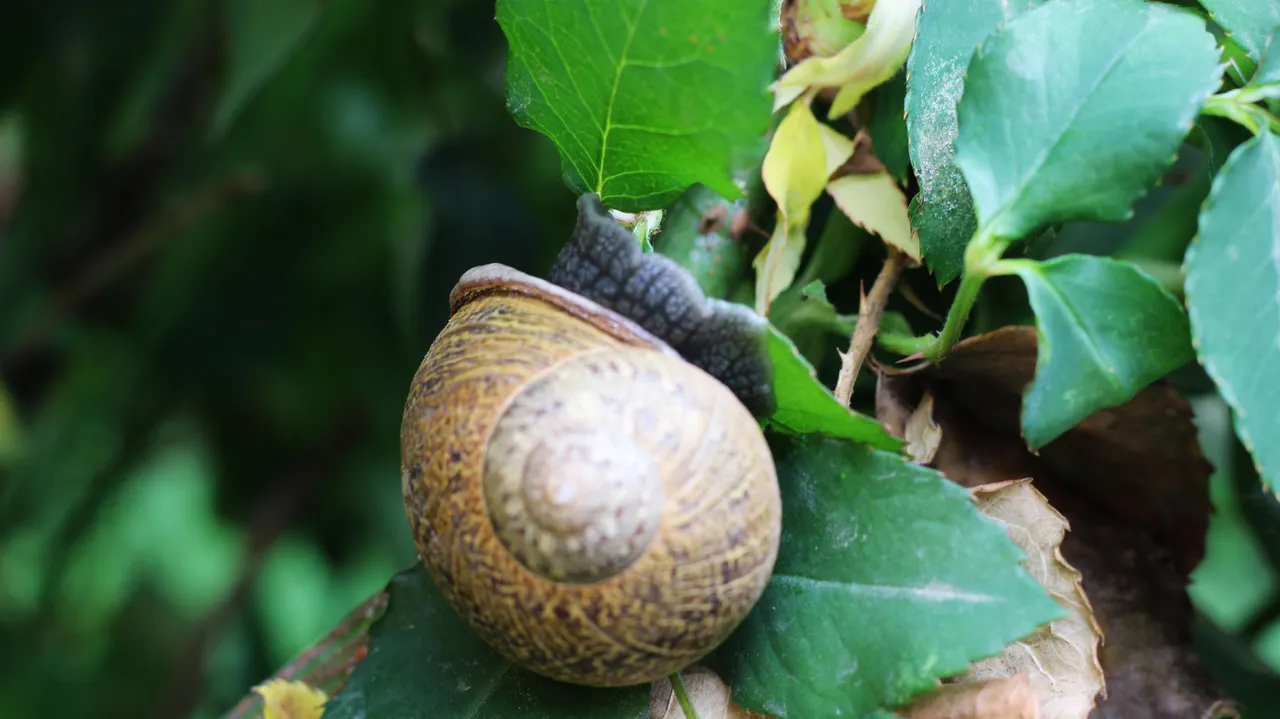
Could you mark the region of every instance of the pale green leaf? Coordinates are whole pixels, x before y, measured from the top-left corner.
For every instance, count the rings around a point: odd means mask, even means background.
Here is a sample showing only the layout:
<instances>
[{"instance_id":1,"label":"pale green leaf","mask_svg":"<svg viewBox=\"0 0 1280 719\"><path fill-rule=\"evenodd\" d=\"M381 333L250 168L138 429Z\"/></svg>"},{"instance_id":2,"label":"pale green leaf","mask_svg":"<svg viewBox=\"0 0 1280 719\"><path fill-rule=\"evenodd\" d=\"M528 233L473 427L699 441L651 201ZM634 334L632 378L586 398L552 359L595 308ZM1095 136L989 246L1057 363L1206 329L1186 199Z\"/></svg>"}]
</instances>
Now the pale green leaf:
<instances>
[{"instance_id":1,"label":"pale green leaf","mask_svg":"<svg viewBox=\"0 0 1280 719\"><path fill-rule=\"evenodd\" d=\"M1186 296L1195 347L1203 365L1236 415L1236 430L1245 446L1251 451L1263 477L1274 485L1280 476L1280 402L1280 138L1266 132L1237 147L1218 174L1199 218L1199 235L1188 250L1186 258Z\"/></svg>"},{"instance_id":2,"label":"pale green leaf","mask_svg":"<svg viewBox=\"0 0 1280 719\"><path fill-rule=\"evenodd\" d=\"M911 204L911 218L919 237L924 258L940 283L947 283L961 274L965 246L977 228L968 186L955 161L954 142L958 132L956 105L964 90L966 69L977 45L999 25L1038 3L1031 0L955 0L927 3L920 12L917 35L907 65L905 106L910 158L920 189Z\"/></svg>"},{"instance_id":3,"label":"pale green leaf","mask_svg":"<svg viewBox=\"0 0 1280 719\"><path fill-rule=\"evenodd\" d=\"M1023 260L1003 262L1024 280L1036 316L1038 340L1036 376L1024 395L1021 425L1026 444L1034 451L1041 448L1098 410L1117 406L1133 398L1141 389L1193 359L1186 316L1177 301L1153 279L1129 263L1096 256L1070 254L1042 263Z\"/></svg>"},{"instance_id":4,"label":"pale green leaf","mask_svg":"<svg viewBox=\"0 0 1280 719\"><path fill-rule=\"evenodd\" d=\"M809 57L789 70L775 83L777 95L774 108L783 106L807 87L824 87L839 88L829 110L829 118L838 117L852 110L867 92L891 78L906 60L915 32L916 16L922 0L879 0L870 14L865 32L847 47L830 57Z\"/></svg>"},{"instance_id":5,"label":"pale green leaf","mask_svg":"<svg viewBox=\"0 0 1280 719\"><path fill-rule=\"evenodd\" d=\"M770 101L768 90L777 53L777 37L770 21L771 3L766 0L710 0L693 4L680 0L498 0L496 15L511 48L505 77L508 105L518 123L548 136L560 150L565 181L575 193L597 193L609 208L638 212L666 206L690 185L701 182L731 200L742 194L733 181L733 172L748 161L769 125Z\"/></svg>"},{"instance_id":6,"label":"pale green leaf","mask_svg":"<svg viewBox=\"0 0 1280 719\"><path fill-rule=\"evenodd\" d=\"M827 189L839 208L858 226L877 235L886 243L895 247L911 258L918 261L921 256L919 241L911 229L905 196L895 180L886 170L872 174L843 176L829 183Z\"/></svg>"},{"instance_id":7,"label":"pale green leaf","mask_svg":"<svg viewBox=\"0 0 1280 719\"><path fill-rule=\"evenodd\" d=\"M956 159L970 188L981 230L1001 238L1019 239L1048 224L1069 220L1123 221L1132 214L1132 204L1156 182L1172 162L1202 105L1219 84L1218 50L1202 19L1185 9L1141 0L1077 0L1047 3L1016 18L984 41L970 63L964 96L958 106L959 128Z\"/></svg>"},{"instance_id":8,"label":"pale green leaf","mask_svg":"<svg viewBox=\"0 0 1280 719\"><path fill-rule=\"evenodd\" d=\"M709 660L733 686L733 699L745 708L781 719L841 716L863 718L905 702L935 685L936 679L963 671L972 660L1000 653L1005 645L1066 614L1019 564L1025 556L996 523L981 516L967 491L931 470L909 463L906 458L843 441L813 436L775 437L770 438L782 490L785 530L771 584L744 623Z\"/></svg>"}]
</instances>

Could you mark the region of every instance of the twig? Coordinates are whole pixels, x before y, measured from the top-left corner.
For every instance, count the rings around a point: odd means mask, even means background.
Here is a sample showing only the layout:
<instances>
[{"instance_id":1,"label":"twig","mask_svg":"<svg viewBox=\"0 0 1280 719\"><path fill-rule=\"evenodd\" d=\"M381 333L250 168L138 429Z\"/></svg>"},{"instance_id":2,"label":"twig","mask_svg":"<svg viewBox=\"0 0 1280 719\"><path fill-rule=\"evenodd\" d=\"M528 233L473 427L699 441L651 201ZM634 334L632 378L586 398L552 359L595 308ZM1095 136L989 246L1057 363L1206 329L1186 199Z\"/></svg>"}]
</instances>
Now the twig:
<instances>
[{"instance_id":1,"label":"twig","mask_svg":"<svg viewBox=\"0 0 1280 719\"><path fill-rule=\"evenodd\" d=\"M243 196L258 191L262 184L262 177L256 171L244 170L214 179L187 197L146 220L77 275L61 290L51 306L31 323L3 358L7 364L42 344L78 305L105 287L177 233Z\"/></svg>"},{"instance_id":2,"label":"twig","mask_svg":"<svg viewBox=\"0 0 1280 719\"><path fill-rule=\"evenodd\" d=\"M686 685L680 672L674 672L670 678L674 693L686 719L699 719L698 714L689 697Z\"/></svg>"},{"instance_id":3,"label":"twig","mask_svg":"<svg viewBox=\"0 0 1280 719\"><path fill-rule=\"evenodd\" d=\"M880 273L877 277L869 295L863 295L856 325L852 334L848 352L840 353L842 365L834 395L843 405L848 406L852 395L854 382L862 364L870 350L888 299L907 261L907 256L892 247L887 247L888 255Z\"/></svg>"}]
</instances>

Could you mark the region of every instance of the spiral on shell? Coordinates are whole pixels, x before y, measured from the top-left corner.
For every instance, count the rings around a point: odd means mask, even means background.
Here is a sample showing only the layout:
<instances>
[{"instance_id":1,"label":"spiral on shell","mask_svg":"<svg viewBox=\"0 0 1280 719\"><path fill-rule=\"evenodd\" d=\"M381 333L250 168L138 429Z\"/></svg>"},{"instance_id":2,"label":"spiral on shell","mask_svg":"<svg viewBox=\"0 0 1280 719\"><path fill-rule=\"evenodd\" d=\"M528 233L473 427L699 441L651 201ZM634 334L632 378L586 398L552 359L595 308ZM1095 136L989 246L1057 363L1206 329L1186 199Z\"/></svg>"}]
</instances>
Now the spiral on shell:
<instances>
[{"instance_id":1,"label":"spiral on shell","mask_svg":"<svg viewBox=\"0 0 1280 719\"><path fill-rule=\"evenodd\" d=\"M728 637L758 600L772 572L781 532L780 500L772 459L755 418L733 391L636 322L574 292L498 265L468 271L452 294L453 315L416 372L405 410L400 441L406 510L422 560L451 606L491 645L510 660L553 679L599 687L651 682L697 661Z\"/></svg>"}]
</instances>

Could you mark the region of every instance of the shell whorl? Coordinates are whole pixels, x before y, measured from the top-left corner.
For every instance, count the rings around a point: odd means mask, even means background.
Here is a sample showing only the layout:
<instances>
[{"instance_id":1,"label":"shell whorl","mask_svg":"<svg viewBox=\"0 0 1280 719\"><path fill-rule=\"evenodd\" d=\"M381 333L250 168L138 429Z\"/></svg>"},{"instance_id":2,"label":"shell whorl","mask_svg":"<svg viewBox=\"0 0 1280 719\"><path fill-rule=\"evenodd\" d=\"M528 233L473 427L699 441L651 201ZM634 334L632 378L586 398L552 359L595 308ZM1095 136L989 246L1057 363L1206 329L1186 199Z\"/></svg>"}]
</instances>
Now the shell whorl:
<instances>
[{"instance_id":1,"label":"shell whorl","mask_svg":"<svg viewBox=\"0 0 1280 719\"><path fill-rule=\"evenodd\" d=\"M661 464L652 453L659 450L649 435L656 416L646 407L662 389L649 386L661 379L653 360L662 356L652 352L616 350L577 356L534 381L518 395L497 422L486 453L483 482L488 510L501 543L529 570L555 581L586 583L610 577L630 566L650 545L659 528L665 497Z\"/></svg>"}]
</instances>

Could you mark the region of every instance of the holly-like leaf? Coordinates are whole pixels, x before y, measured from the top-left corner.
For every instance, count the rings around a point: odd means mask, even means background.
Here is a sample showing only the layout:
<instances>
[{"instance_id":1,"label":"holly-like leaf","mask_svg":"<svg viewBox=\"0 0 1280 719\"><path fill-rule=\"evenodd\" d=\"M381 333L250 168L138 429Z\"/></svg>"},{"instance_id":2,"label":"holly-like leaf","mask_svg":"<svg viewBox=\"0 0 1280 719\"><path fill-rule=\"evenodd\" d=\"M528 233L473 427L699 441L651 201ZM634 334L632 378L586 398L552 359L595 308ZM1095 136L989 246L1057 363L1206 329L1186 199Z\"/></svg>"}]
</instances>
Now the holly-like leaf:
<instances>
[{"instance_id":1,"label":"holly-like leaf","mask_svg":"<svg viewBox=\"0 0 1280 719\"><path fill-rule=\"evenodd\" d=\"M984 41L970 63L964 95L958 106L959 129L955 156L972 193L980 230L1001 238L1019 239L1048 224L1068 220L1123 221L1132 214L1132 205L1169 167L1201 106L1219 84L1218 50L1202 19L1185 9L1139 0L1079 0L1047 3L1016 18Z\"/></svg>"},{"instance_id":2,"label":"holly-like leaf","mask_svg":"<svg viewBox=\"0 0 1280 719\"><path fill-rule=\"evenodd\" d=\"M903 444L890 435L881 424L874 419L853 411L841 404L830 390L817 379L814 369L800 354L789 338L770 325L769 330L769 354L774 370L774 384L778 402L778 409L768 420L771 426L781 431L803 434L816 433L853 440L879 449L896 450Z\"/></svg>"},{"instance_id":3,"label":"holly-like leaf","mask_svg":"<svg viewBox=\"0 0 1280 719\"><path fill-rule=\"evenodd\" d=\"M1226 30L1227 34L1251 56L1254 60L1258 60L1267 44L1267 39L1273 29L1280 25L1280 3L1275 0L1201 0L1201 4L1209 11L1212 18Z\"/></svg>"},{"instance_id":4,"label":"holly-like leaf","mask_svg":"<svg viewBox=\"0 0 1280 719\"><path fill-rule=\"evenodd\" d=\"M358 717L431 717L435 719L504 719L555 719L587 716L603 719L647 719L650 691L648 684L624 689L594 689L553 682L514 665L493 651L453 612L421 564L394 577L387 587L389 597L386 612L371 629L368 656L358 666L344 689L327 704L324 719L354 719Z\"/></svg>"},{"instance_id":5,"label":"holly-like leaf","mask_svg":"<svg viewBox=\"0 0 1280 719\"><path fill-rule=\"evenodd\" d=\"M1146 386L1193 359L1187 318L1177 301L1152 278L1127 262L1073 253L1042 263L1025 260L1005 262L1024 280L1036 318L1038 331L1038 354L1035 378L1024 396L1021 424L1026 444L1037 451L1097 411L1126 403Z\"/></svg>"},{"instance_id":6,"label":"holly-like leaf","mask_svg":"<svg viewBox=\"0 0 1280 719\"><path fill-rule=\"evenodd\" d=\"M926 262L942 285L960 276L965 246L977 227L968 185L955 162L954 142L958 133L956 105L965 87L965 72L977 44L998 26L1035 4L1029 0L968 0L964 2L927 2L919 14L917 34L907 65L905 107L910 159L919 183L919 194L912 200L911 219L918 232Z\"/></svg>"},{"instance_id":7,"label":"holly-like leaf","mask_svg":"<svg viewBox=\"0 0 1280 719\"><path fill-rule=\"evenodd\" d=\"M1280 254L1280 152L1280 138L1265 132L1236 148L1218 175L1199 218L1199 236L1187 250L1185 291L1195 346L1201 362L1236 415L1235 429L1257 464L1263 477L1274 484L1280 476L1280 414L1275 410L1280 397L1280 273L1275 260Z\"/></svg>"},{"instance_id":8,"label":"holly-like leaf","mask_svg":"<svg viewBox=\"0 0 1280 719\"><path fill-rule=\"evenodd\" d=\"M908 463L905 458L833 438L773 436L771 443L781 484L786 527L773 577L761 600L729 641L708 660L732 684L734 700L746 708L776 718L845 716L865 717L882 708L897 706L935 685L935 679L963 671L970 661L999 653L1005 645L1064 613L1018 563L1025 557L997 524L980 516L967 492L931 470Z\"/></svg>"},{"instance_id":9,"label":"holly-like leaf","mask_svg":"<svg viewBox=\"0 0 1280 719\"><path fill-rule=\"evenodd\" d=\"M771 3L760 0L713 0L692 4L679 0L566 0L550 3L539 0L498 0L495 14L511 46L506 75L507 104L519 124L548 136L560 150L565 181L575 193L596 193L609 208L630 212L662 208L692 184L703 183L730 200L742 194L732 180L733 169L747 162L768 126L771 106L768 90L777 53L777 36L770 28Z\"/></svg>"}]
</instances>

